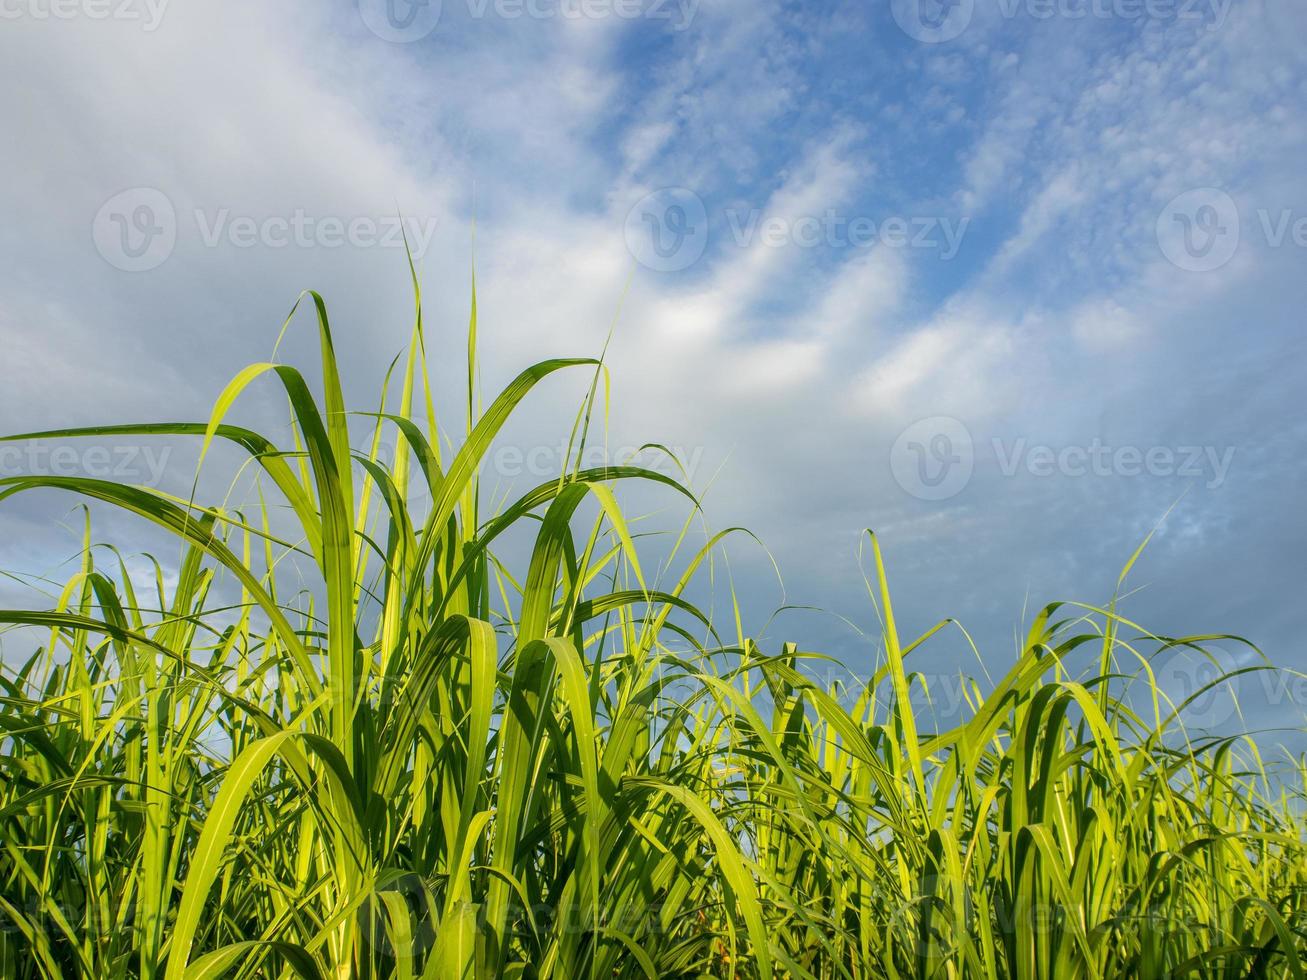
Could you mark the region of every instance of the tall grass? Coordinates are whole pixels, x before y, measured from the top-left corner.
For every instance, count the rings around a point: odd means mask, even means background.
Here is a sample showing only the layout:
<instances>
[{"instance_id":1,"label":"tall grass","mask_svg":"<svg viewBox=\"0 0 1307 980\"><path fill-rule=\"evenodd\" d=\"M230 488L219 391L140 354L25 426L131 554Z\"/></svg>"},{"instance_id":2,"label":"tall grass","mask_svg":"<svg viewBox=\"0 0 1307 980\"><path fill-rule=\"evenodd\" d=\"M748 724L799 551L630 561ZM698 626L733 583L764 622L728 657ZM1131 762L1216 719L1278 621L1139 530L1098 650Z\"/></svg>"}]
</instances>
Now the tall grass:
<instances>
[{"instance_id":1,"label":"tall grass","mask_svg":"<svg viewBox=\"0 0 1307 980\"><path fill-rule=\"evenodd\" d=\"M721 540L694 551L683 528L674 584L646 577L613 484L648 481L694 500L675 480L636 465L566 470L493 514L484 509L476 476L497 433L535 386L559 371L592 371L596 384L571 430L579 461L602 368L592 360L552 360L528 368L481 413L474 400L476 305L469 334L467 424L443 433L435 424L420 303L407 359L361 448L353 448L325 303L307 293L322 351L319 403L303 373L285 364L254 364L230 382L207 423L109 426L40 436L194 437L205 450L222 441L247 453L268 496L249 514L103 480L35 475L0 481L0 500L31 490L59 490L133 513L184 544L180 567L135 576L117 550L93 548L89 520L80 566L49 610L0 612L20 637L49 633L36 652L0 673L0 971L6 977L423 977L1302 977L1307 946L1302 766L1271 779L1249 740L1189 734L1150 671L1154 656L1216 638L1156 638L1108 608L1051 605L1037 615L1011 668L995 685L971 685L966 719L945 731L924 730L910 656L947 623L914 640L898 636L879 548L870 540L884 651L878 671L858 691L814 681L816 654L791 645L764 651L733 622L723 638L686 596ZM232 405L252 383L280 385L295 421L289 446L225 421ZM535 542L525 567L511 568L495 545L527 529Z\"/></svg>"}]
</instances>

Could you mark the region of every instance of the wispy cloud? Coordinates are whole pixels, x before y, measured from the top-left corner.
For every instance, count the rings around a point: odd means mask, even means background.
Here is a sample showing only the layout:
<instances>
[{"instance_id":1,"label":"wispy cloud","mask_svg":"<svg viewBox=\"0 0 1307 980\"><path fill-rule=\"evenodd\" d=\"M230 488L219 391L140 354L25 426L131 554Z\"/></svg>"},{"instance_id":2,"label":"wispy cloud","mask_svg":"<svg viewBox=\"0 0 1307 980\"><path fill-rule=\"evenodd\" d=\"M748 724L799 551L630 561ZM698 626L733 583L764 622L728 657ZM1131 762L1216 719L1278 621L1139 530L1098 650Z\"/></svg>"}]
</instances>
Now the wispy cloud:
<instances>
[{"instance_id":1,"label":"wispy cloud","mask_svg":"<svg viewBox=\"0 0 1307 980\"><path fill-rule=\"evenodd\" d=\"M905 33L889 10L852 2L828 9L746 0L697 5L688 20L502 17L495 6L445 2L438 24L412 44L383 41L351 5L227 3L168 4L155 28L88 19L7 21L0 37L4 179L0 186L0 326L8 355L0 411L8 429L102 418L202 417L222 381L241 364L266 355L295 291L313 285L328 292L356 400L369 405L386 364L407 339L409 315L402 254L349 237L350 223L403 214L433 231L422 264L432 328L449 337L464 329L474 225L487 385L541 355L597 352L615 319L613 441L656 439L700 450L714 516L749 524L776 547L795 599L835 598L839 612L868 618L852 555L860 526L884 528L909 622L955 613L1002 646L1026 596L1102 595L1143 531L1186 489L1184 478L1003 474L993 444L1238 447L1222 488L1190 492L1146 572L1163 586L1142 599L1163 621L1197 609L1202 627L1262 630L1267 644L1289 641L1285 589L1305 544L1294 498L1305 464L1279 440L1303 385L1301 249L1292 230L1307 210L1300 172L1307 136L1303 8L1274 0L1237 2L1217 21L1034 18L1021 4L981 5L954 40L926 44ZM896 481L892 455L907 428L938 416L961 422L972 440L973 473L952 499L923 502ZM114 195L143 187L168 197L176 241L156 268L126 273L98 252L92 222ZM699 255L676 271L647 267L629 245L632 207L675 187L702 206L702 230ZM275 229L298 214L344 227L342 244L279 245ZM1213 216L1239 239L1219 266L1181 254ZM514 439L543 439L576 391L562 384ZM740 562L759 609L775 601L766 560ZM1179 195L1207 189L1229 196L1235 220L1201 196L1174 214ZM254 232L206 236L217 214ZM247 410L279 425L279 409L256 401ZM138 234L126 212L112 233Z\"/></svg>"}]
</instances>

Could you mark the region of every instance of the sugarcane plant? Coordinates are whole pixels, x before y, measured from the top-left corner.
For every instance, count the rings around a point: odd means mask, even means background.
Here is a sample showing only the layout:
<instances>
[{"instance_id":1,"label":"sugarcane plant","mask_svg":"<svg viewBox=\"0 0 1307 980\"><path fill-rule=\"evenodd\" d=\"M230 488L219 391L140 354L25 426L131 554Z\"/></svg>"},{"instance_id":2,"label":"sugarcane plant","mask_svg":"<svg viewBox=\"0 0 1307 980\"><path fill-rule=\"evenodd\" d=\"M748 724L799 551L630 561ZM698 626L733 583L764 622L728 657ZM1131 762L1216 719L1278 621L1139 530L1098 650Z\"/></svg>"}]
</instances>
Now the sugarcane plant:
<instances>
[{"instance_id":1,"label":"sugarcane plant","mask_svg":"<svg viewBox=\"0 0 1307 980\"><path fill-rule=\"evenodd\" d=\"M1251 737L1189 730L1185 708L1211 688L1272 667L1258 657L1178 701L1155 678L1157 657L1233 639L1155 636L1108 605L1049 604L1032 619L1009 670L995 681L968 681L965 715L940 729L920 718L924 680L909 661L952 621L911 640L899 637L878 541L866 537L880 656L857 685L819 680L828 657L789 642L769 650L749 637L733 594L726 628L694 602L729 532L699 534L701 506L686 480L633 460L583 469L582 454L602 411L603 358L549 360L527 368L482 411L476 397L476 291L467 343L467 417L457 433L437 424L418 282L412 340L372 413L348 412L324 299L305 293L283 330L311 320L321 346L320 399L300 369L271 361L246 368L223 390L207 422L103 426L10 436L14 439L196 439L202 461L221 442L244 454L259 506L241 509L111 480L36 474L0 479L0 501L31 491L69 492L88 504L77 568L40 609L0 610L9 637L0 674L0 973L7 977L198 978L781 977L1302 977L1307 956L1307 848L1303 761L1267 765ZM477 478L510 414L554 374L580 371L589 381L559 474L510 502L489 508ZM655 485L689 514L650 576L619 491L629 481ZM180 542L180 561L137 560L93 538L92 512L123 510ZM288 446L228 421L233 405L253 384L278 386L292 418ZM517 568L502 543L526 532L532 544Z\"/></svg>"}]
</instances>

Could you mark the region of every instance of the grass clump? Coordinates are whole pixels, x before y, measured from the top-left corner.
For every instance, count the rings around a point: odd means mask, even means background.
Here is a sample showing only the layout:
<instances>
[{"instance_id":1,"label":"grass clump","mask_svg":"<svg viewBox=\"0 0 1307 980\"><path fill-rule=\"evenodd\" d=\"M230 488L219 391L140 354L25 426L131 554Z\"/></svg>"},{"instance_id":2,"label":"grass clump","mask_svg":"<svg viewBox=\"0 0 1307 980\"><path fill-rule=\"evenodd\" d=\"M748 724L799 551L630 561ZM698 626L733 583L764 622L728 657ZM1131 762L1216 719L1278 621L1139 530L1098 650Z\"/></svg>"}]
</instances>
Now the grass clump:
<instances>
[{"instance_id":1,"label":"grass clump","mask_svg":"<svg viewBox=\"0 0 1307 980\"><path fill-rule=\"evenodd\" d=\"M321 405L301 372L279 363L251 366L227 386L208 423L111 426L41 436L187 436L244 450L269 500L253 515L108 481L43 475L0 480L0 497L53 488L132 513L177 537L184 549L178 568L133 575L118 551L93 549L89 521L80 566L48 609L0 611L0 623L49 635L31 657L0 672L0 971L5 977L300 978L671 977L1302 977L1307 946L1303 767L1271 779L1247 739L1187 735L1149 668L1153 656L1217 638L1156 638L1108 608L1050 605L1036 617L1010 670L987 690L973 684L965 721L929 732L915 714L909 656L945 624L911 643L898 636L879 550L872 539L884 658L860 693L815 682L811 653L792 645L765 651L733 627L725 640L686 594L721 538L685 557L674 585L648 581L612 485L648 481L693 499L677 482L641 466L571 467L488 517L476 475L503 423L537 384L560 370L601 371L595 360L550 360L527 369L481 414L473 407L475 312L469 349L467 426L452 454L433 418L420 307L395 406L373 415L365 445L353 446L324 302L309 293L322 349ZM290 447L225 421L229 407L256 378L283 388L294 420ZM524 528L534 541L525 567L508 568L494 546ZM596 386L572 431L580 460ZM393 435L399 449L383 464L380 448Z\"/></svg>"}]
</instances>

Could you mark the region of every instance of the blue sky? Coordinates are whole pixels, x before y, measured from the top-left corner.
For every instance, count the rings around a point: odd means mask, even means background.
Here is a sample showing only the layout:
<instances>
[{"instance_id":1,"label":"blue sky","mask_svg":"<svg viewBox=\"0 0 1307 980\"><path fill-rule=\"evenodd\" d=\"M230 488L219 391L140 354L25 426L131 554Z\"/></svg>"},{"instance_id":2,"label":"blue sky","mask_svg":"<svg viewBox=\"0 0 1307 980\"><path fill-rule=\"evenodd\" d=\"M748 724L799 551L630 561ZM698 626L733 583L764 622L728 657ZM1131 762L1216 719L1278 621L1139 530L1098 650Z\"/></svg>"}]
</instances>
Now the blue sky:
<instances>
[{"instance_id":1,"label":"blue sky","mask_svg":"<svg viewBox=\"0 0 1307 980\"><path fill-rule=\"evenodd\" d=\"M611 448L657 440L685 451L714 527L744 523L765 539L784 575L784 592L757 548L732 548L730 569L755 624L784 601L823 606L830 615L785 613L767 628L770 639L798 639L869 666L876 648L837 618L875 627L857 559L861 528L880 532L906 632L954 615L973 633L990 668L1005 664L1022 617L1049 599L1106 600L1132 550L1175 504L1133 577L1126 611L1161 633L1243 633L1281 664L1304 667L1299 595L1304 584L1304 322L1307 257L1307 8L1290 0L934 0L848 3L446 0L438 6L302 3L7 0L0 30L0 125L9 136L0 149L0 336L5 356L0 417L7 432L116 419L204 418L228 376L267 355L296 292L319 287L330 302L356 405L371 407L386 367L409 337L406 267L389 231L397 209L420 244L428 323L452 345L466 322L474 223L487 392L535 358L597 352L613 322ZM66 500L0 505L0 565L53 569L76 542L51 526ZM522 453L556 444L584 382L553 385L504 439ZM921 669L942 674L974 664L958 634L921 653ZM1301 706L1272 695L1256 724L1301 724ZM242 404L251 421L275 429L284 414L271 396ZM180 450L156 482L185 486L190 465ZM531 476L509 462L487 478L503 490ZM126 521L105 515L104 536L129 533ZM298 337L283 352L308 364L309 347Z\"/></svg>"}]
</instances>

